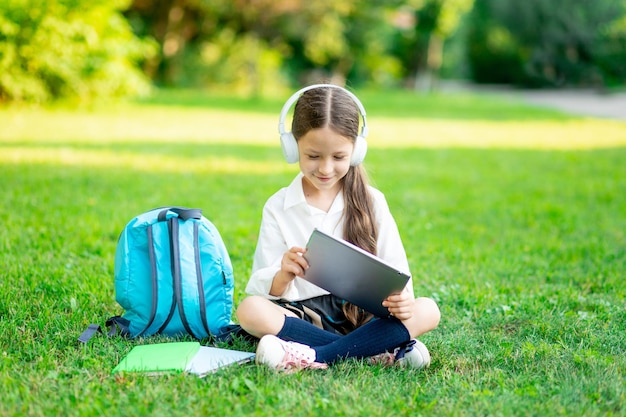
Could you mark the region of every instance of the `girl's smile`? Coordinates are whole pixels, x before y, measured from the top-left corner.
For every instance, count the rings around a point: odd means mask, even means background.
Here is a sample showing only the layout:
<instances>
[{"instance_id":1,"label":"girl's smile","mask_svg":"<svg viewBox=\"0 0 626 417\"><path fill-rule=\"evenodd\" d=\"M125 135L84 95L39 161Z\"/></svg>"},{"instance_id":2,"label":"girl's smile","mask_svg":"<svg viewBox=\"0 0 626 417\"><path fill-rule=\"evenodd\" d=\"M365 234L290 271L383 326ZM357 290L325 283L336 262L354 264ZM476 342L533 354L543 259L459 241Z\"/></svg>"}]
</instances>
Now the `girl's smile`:
<instances>
[{"instance_id":1,"label":"girl's smile","mask_svg":"<svg viewBox=\"0 0 626 417\"><path fill-rule=\"evenodd\" d=\"M342 186L341 179L346 175L350 168L350 159L354 147L353 140L338 133L328 127L311 130L298 139L299 159L299 165L305 179L305 188L309 195L316 194L334 198Z\"/></svg>"}]
</instances>

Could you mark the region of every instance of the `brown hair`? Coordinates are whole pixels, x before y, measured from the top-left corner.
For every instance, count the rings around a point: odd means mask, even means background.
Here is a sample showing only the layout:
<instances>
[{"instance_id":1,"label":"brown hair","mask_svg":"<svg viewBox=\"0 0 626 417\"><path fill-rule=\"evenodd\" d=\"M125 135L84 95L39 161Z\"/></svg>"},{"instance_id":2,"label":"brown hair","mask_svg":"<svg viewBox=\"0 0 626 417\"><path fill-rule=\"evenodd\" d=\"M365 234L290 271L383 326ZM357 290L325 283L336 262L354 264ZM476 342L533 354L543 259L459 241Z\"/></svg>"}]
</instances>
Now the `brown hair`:
<instances>
[{"instance_id":1,"label":"brown hair","mask_svg":"<svg viewBox=\"0 0 626 417\"><path fill-rule=\"evenodd\" d=\"M340 134L355 141L359 131L359 110L353 99L341 88L327 87L319 87L305 92L296 102L292 124L292 133L297 140L311 130L321 128L328 127ZM343 180L343 194L345 203L344 212L344 223L343 238L361 248L373 254L377 254L377 243L378 232L375 221L372 198L369 192L367 173L361 164L351 167ZM371 315L347 302L344 306L344 312L353 325L357 327L369 320Z\"/></svg>"}]
</instances>

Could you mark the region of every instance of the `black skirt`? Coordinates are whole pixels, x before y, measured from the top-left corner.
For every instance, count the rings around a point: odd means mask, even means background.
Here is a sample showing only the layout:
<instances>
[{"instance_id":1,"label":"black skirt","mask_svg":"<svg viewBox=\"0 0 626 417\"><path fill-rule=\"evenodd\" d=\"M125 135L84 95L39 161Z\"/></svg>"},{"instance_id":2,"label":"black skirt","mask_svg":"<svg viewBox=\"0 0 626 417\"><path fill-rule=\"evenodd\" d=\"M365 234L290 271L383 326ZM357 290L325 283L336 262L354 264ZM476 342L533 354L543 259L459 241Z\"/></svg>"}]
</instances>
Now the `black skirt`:
<instances>
[{"instance_id":1,"label":"black skirt","mask_svg":"<svg viewBox=\"0 0 626 417\"><path fill-rule=\"evenodd\" d=\"M343 307L346 301L331 294L328 294L308 299L297 301L275 300L276 304L294 313L300 318L322 329L333 332L340 335L344 335L354 330L355 326L346 318Z\"/></svg>"}]
</instances>

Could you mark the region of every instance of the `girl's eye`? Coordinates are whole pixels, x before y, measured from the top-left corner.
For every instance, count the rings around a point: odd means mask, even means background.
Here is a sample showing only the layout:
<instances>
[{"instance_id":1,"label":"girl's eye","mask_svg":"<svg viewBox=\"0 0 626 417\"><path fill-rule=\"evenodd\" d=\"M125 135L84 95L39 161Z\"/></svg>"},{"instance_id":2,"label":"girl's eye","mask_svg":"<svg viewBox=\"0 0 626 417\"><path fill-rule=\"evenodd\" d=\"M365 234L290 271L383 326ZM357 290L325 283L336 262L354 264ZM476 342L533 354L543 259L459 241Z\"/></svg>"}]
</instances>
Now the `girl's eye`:
<instances>
[{"instance_id":1,"label":"girl's eye","mask_svg":"<svg viewBox=\"0 0 626 417\"><path fill-rule=\"evenodd\" d=\"M337 155L333 158L336 160L340 161L345 159L347 157L344 155Z\"/></svg>"},{"instance_id":2,"label":"girl's eye","mask_svg":"<svg viewBox=\"0 0 626 417\"><path fill-rule=\"evenodd\" d=\"M317 159L320 157L316 155L308 155L308 158L311 159Z\"/></svg>"}]
</instances>

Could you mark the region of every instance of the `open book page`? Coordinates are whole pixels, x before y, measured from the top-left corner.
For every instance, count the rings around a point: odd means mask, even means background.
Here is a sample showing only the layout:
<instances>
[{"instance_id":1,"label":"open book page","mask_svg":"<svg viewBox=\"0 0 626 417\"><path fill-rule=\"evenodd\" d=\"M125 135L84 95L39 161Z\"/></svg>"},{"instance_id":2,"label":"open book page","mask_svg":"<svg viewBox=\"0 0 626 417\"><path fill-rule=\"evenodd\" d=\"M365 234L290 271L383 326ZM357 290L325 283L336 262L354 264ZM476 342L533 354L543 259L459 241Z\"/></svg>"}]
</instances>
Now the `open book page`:
<instances>
[{"instance_id":1,"label":"open book page","mask_svg":"<svg viewBox=\"0 0 626 417\"><path fill-rule=\"evenodd\" d=\"M206 376L208 373L213 372L218 369L232 364L248 362L254 358L255 354L248 352L218 348L214 347L202 346L200 348L187 367L188 372L201 376Z\"/></svg>"}]
</instances>

